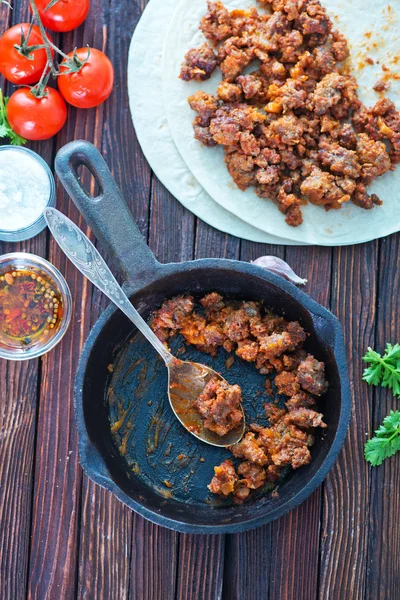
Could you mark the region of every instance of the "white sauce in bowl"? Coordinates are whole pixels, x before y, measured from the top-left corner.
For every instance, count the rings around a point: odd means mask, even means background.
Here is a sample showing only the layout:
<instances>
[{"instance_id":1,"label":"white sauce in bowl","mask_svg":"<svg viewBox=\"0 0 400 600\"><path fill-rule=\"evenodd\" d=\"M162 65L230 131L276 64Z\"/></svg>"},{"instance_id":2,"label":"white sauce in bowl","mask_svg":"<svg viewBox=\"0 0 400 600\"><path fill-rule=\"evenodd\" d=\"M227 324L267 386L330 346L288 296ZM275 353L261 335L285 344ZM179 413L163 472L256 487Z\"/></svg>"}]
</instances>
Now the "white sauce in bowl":
<instances>
[{"instance_id":1,"label":"white sauce in bowl","mask_svg":"<svg viewBox=\"0 0 400 600\"><path fill-rule=\"evenodd\" d=\"M0 155L0 230L9 231L14 231L26 228L39 219L48 203L51 192L51 185L48 174L43 165L28 152L12 147L1 150Z\"/></svg>"}]
</instances>

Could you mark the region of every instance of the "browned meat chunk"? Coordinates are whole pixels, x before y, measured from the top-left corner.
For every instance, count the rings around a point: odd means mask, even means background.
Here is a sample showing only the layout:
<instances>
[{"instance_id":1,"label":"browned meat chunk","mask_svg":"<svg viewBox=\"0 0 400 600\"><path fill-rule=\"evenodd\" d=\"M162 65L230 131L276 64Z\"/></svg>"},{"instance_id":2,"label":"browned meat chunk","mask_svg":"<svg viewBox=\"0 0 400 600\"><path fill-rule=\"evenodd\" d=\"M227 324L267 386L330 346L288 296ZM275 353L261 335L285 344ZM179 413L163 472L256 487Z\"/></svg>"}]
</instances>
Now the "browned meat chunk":
<instances>
[{"instance_id":1,"label":"browned meat chunk","mask_svg":"<svg viewBox=\"0 0 400 600\"><path fill-rule=\"evenodd\" d=\"M376 205L381 205L382 203L376 194L369 195L367 192L366 187L363 183L358 183L356 187L355 191L352 197L352 202L361 208L368 210L372 209Z\"/></svg>"},{"instance_id":2,"label":"browned meat chunk","mask_svg":"<svg viewBox=\"0 0 400 600\"><path fill-rule=\"evenodd\" d=\"M182 66L180 74L180 78L185 81L195 80L198 81L203 81L210 78L217 65L217 57L214 53L213 49L205 42L200 48L196 48L189 50L185 56L185 62Z\"/></svg>"},{"instance_id":3,"label":"browned meat chunk","mask_svg":"<svg viewBox=\"0 0 400 600\"><path fill-rule=\"evenodd\" d=\"M203 297L200 301L201 305L208 311L219 311L224 308L225 304L221 295L216 292L212 292Z\"/></svg>"},{"instance_id":4,"label":"browned meat chunk","mask_svg":"<svg viewBox=\"0 0 400 600\"><path fill-rule=\"evenodd\" d=\"M254 162L251 156L246 155L241 151L237 152L233 152L225 156L225 160L229 172L237 186L242 190L252 185L255 181Z\"/></svg>"},{"instance_id":5,"label":"browned meat chunk","mask_svg":"<svg viewBox=\"0 0 400 600\"><path fill-rule=\"evenodd\" d=\"M293 114L288 114L277 120L272 122L269 128L269 136L272 141L277 144L295 145L300 143L304 130L302 122Z\"/></svg>"},{"instance_id":6,"label":"browned meat chunk","mask_svg":"<svg viewBox=\"0 0 400 600\"><path fill-rule=\"evenodd\" d=\"M301 408L296 408L287 413L284 419L284 423L287 425L293 424L301 428L306 428L317 427L326 428L326 425L323 421L323 416L322 414L308 408L300 407Z\"/></svg>"},{"instance_id":7,"label":"browned meat chunk","mask_svg":"<svg viewBox=\"0 0 400 600\"><path fill-rule=\"evenodd\" d=\"M237 345L236 353L239 357L248 362L254 362L259 354L259 346L258 342L249 340L250 339L246 339L238 342L238 347Z\"/></svg>"},{"instance_id":8,"label":"browned meat chunk","mask_svg":"<svg viewBox=\"0 0 400 600\"><path fill-rule=\"evenodd\" d=\"M197 91L194 95L190 96L188 99L189 104L192 110L198 112L201 121L204 126L209 125L210 119L214 117L219 107L219 103L217 99L213 96L205 93L201 91Z\"/></svg>"},{"instance_id":9,"label":"browned meat chunk","mask_svg":"<svg viewBox=\"0 0 400 600\"><path fill-rule=\"evenodd\" d=\"M325 378L325 364L316 360L313 356L309 355L305 360L300 363L297 374L297 380L303 389L317 396L320 396L326 392L328 388L328 383Z\"/></svg>"},{"instance_id":10,"label":"browned meat chunk","mask_svg":"<svg viewBox=\"0 0 400 600\"><path fill-rule=\"evenodd\" d=\"M311 461L311 455L308 448L310 441L309 436L304 432L293 425L287 425L281 420L272 427L261 430L259 434L259 440L266 452L270 457L274 465L281 467L291 465L293 469L299 468L301 466L307 464Z\"/></svg>"},{"instance_id":11,"label":"browned meat chunk","mask_svg":"<svg viewBox=\"0 0 400 600\"><path fill-rule=\"evenodd\" d=\"M230 13L229 13L220 1L215 2L208 0L207 4L208 6L208 11L201 21L200 28L206 38L216 44L217 43L228 38L232 34Z\"/></svg>"},{"instance_id":12,"label":"browned meat chunk","mask_svg":"<svg viewBox=\"0 0 400 600\"><path fill-rule=\"evenodd\" d=\"M215 474L211 482L208 486L208 488L212 493L217 494L223 496L227 496L234 491L236 482L238 481L238 477L235 471L232 461L228 459L224 461L221 465L213 467Z\"/></svg>"},{"instance_id":13,"label":"browned meat chunk","mask_svg":"<svg viewBox=\"0 0 400 600\"><path fill-rule=\"evenodd\" d=\"M326 75L322 80L318 82L311 99L312 107L314 111L317 115L323 115L331 108L338 104L344 96L352 101L354 100L355 92L357 85L353 79L343 76L336 72L333 72Z\"/></svg>"},{"instance_id":14,"label":"browned meat chunk","mask_svg":"<svg viewBox=\"0 0 400 600\"><path fill-rule=\"evenodd\" d=\"M192 313L194 306L193 296L177 296L165 302L159 311L154 314L151 323L152 328L156 334L162 341L166 341L171 334L179 329L187 316Z\"/></svg>"},{"instance_id":15,"label":"browned meat chunk","mask_svg":"<svg viewBox=\"0 0 400 600\"><path fill-rule=\"evenodd\" d=\"M245 45L241 39L237 37L231 37L219 48L218 54L219 66L224 80L228 82L234 82L241 73L244 68L250 63L254 56L252 51L248 48Z\"/></svg>"},{"instance_id":16,"label":"browned meat chunk","mask_svg":"<svg viewBox=\"0 0 400 600\"><path fill-rule=\"evenodd\" d=\"M391 162L384 143L370 139L366 134L359 134L357 142L357 152L359 160L362 165L362 178L364 183L368 185L377 177L391 169Z\"/></svg>"},{"instance_id":17,"label":"browned meat chunk","mask_svg":"<svg viewBox=\"0 0 400 600\"><path fill-rule=\"evenodd\" d=\"M236 103L240 101L242 96L242 90L240 86L235 84L224 81L218 86L217 93L218 97L224 102L234 102Z\"/></svg>"},{"instance_id":18,"label":"browned meat chunk","mask_svg":"<svg viewBox=\"0 0 400 600\"><path fill-rule=\"evenodd\" d=\"M374 84L373 89L378 92L384 92L390 89L391 85L392 84L388 81L383 80L385 79L380 79Z\"/></svg>"},{"instance_id":19,"label":"browned meat chunk","mask_svg":"<svg viewBox=\"0 0 400 600\"><path fill-rule=\"evenodd\" d=\"M226 435L229 431L237 429L243 419L243 415L240 408L242 396L240 387L237 385L229 385L225 381L214 378L208 382L199 398L194 402L194 406L201 415L204 420L203 424L205 428L215 432L220 436Z\"/></svg>"},{"instance_id":20,"label":"browned meat chunk","mask_svg":"<svg viewBox=\"0 0 400 600\"><path fill-rule=\"evenodd\" d=\"M317 167L314 167L311 173L302 183L300 187L302 193L313 204L319 204L336 208L344 203L349 201L351 196L340 187L335 177L331 174L324 172Z\"/></svg>"},{"instance_id":21,"label":"browned meat chunk","mask_svg":"<svg viewBox=\"0 0 400 600\"><path fill-rule=\"evenodd\" d=\"M230 447L230 449L233 455L238 458L242 458L253 463L263 466L268 463L268 458L263 449L261 448L260 443L255 437L254 432L249 432L244 436L240 442Z\"/></svg>"},{"instance_id":22,"label":"browned meat chunk","mask_svg":"<svg viewBox=\"0 0 400 600\"><path fill-rule=\"evenodd\" d=\"M290 397L298 393L300 388L299 384L296 378L296 374L292 372L283 371L275 377L275 384L279 393Z\"/></svg>"},{"instance_id":23,"label":"browned meat chunk","mask_svg":"<svg viewBox=\"0 0 400 600\"><path fill-rule=\"evenodd\" d=\"M348 176L354 179L358 178L361 173L361 167L358 161L357 153L351 150L345 148L336 143L329 143L325 141L320 142L319 158L323 166L329 167L332 173Z\"/></svg>"},{"instance_id":24,"label":"browned meat chunk","mask_svg":"<svg viewBox=\"0 0 400 600\"><path fill-rule=\"evenodd\" d=\"M306 408L310 408L316 406L316 399L311 395L301 390L287 400L285 404L289 412L290 411L302 407Z\"/></svg>"},{"instance_id":25,"label":"browned meat chunk","mask_svg":"<svg viewBox=\"0 0 400 600\"><path fill-rule=\"evenodd\" d=\"M210 130L209 126L204 126L202 119L200 117L196 117L193 123L194 137L203 144L208 147L213 147L217 145L217 143L212 136Z\"/></svg>"},{"instance_id":26,"label":"browned meat chunk","mask_svg":"<svg viewBox=\"0 0 400 600\"><path fill-rule=\"evenodd\" d=\"M245 461L240 464L236 472L243 477L243 480L239 480L250 489L256 489L264 485L266 478L266 473L264 469L259 465L255 464L251 462Z\"/></svg>"},{"instance_id":27,"label":"browned meat chunk","mask_svg":"<svg viewBox=\"0 0 400 600\"><path fill-rule=\"evenodd\" d=\"M286 414L286 410L285 409L281 409L276 405L269 403L267 403L264 405L266 416L270 424L270 425L274 425L276 423Z\"/></svg>"},{"instance_id":28,"label":"browned meat chunk","mask_svg":"<svg viewBox=\"0 0 400 600\"><path fill-rule=\"evenodd\" d=\"M263 84L262 80L253 75L242 75L237 77L236 81L241 87L243 91L244 95L246 99L250 99L262 96L263 92Z\"/></svg>"}]
</instances>

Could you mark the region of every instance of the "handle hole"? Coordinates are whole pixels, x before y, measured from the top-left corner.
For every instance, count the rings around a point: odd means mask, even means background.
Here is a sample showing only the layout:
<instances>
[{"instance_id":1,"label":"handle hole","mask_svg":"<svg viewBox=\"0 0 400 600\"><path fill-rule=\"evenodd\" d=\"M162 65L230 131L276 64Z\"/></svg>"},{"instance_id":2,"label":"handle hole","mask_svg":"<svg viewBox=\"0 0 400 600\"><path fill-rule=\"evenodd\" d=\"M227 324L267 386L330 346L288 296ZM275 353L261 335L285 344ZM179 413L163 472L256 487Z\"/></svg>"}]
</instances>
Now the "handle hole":
<instances>
[{"instance_id":1,"label":"handle hole","mask_svg":"<svg viewBox=\"0 0 400 600\"><path fill-rule=\"evenodd\" d=\"M77 168L77 175L79 179L80 183L86 194L90 197L94 198L98 198L103 192L102 188L98 181L96 177L91 171L85 164L80 164Z\"/></svg>"}]
</instances>

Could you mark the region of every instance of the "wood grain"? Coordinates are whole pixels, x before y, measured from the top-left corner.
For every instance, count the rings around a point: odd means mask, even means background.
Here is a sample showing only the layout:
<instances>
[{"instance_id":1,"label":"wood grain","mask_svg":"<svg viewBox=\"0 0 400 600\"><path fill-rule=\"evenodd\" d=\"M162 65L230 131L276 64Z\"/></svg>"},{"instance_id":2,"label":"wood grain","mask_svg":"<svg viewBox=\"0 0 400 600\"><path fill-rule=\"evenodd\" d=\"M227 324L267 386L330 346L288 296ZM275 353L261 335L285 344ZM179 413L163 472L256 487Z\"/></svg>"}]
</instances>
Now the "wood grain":
<instances>
[{"instance_id":1,"label":"wood grain","mask_svg":"<svg viewBox=\"0 0 400 600\"><path fill-rule=\"evenodd\" d=\"M141 230L147 239L150 204L150 191L151 171L139 148L130 120L125 72L127 55L132 32L138 20L141 8L136 3L129 3L125 11L109 11L104 21L107 26L107 53L115 68L116 85L111 98L104 106L102 129L101 150L136 219ZM78 562L79 568L77 598L83 599L102 598L114 598L121 600L129 597L131 565L133 513L108 492L95 485L84 474L82 489L82 504ZM93 289L91 296L91 309L90 320L92 326L109 302L97 289ZM111 266L112 261L100 246L100 250ZM115 144L115 139L124 139L124 145Z\"/></svg>"},{"instance_id":2,"label":"wood grain","mask_svg":"<svg viewBox=\"0 0 400 600\"><path fill-rule=\"evenodd\" d=\"M223 591L222 596L223 600L265 600L269 598L271 554L271 525L267 525L254 530L239 534L226 536L224 570Z\"/></svg>"},{"instance_id":3,"label":"wood grain","mask_svg":"<svg viewBox=\"0 0 400 600\"><path fill-rule=\"evenodd\" d=\"M223 571L224 536L214 535L193 535L181 534L180 539L177 572L177 587L176 600L220 600L222 591Z\"/></svg>"},{"instance_id":4,"label":"wood grain","mask_svg":"<svg viewBox=\"0 0 400 600\"><path fill-rule=\"evenodd\" d=\"M28 598L44 600L60 597L74 597L77 589L78 567L78 534L81 500L81 471L78 461L77 443L73 409L73 383L80 351L89 331L91 289L87 282L67 260L56 244L51 242L49 258L67 278L74 301L72 325L59 346L43 359L42 383L38 422L32 538L29 571ZM57 139L58 147L71 140L83 137L92 141L99 146L101 140L104 106L90 111L79 111L69 106L67 123ZM103 47L106 31L103 26L104 8L101 0L96 0L92 5L91 15L81 28L63 36L63 48L83 46L83 40L93 46ZM77 211L58 184L57 189L57 207L85 230L87 229Z\"/></svg>"},{"instance_id":5,"label":"wood grain","mask_svg":"<svg viewBox=\"0 0 400 600\"><path fill-rule=\"evenodd\" d=\"M400 453L394 457L385 461L381 467L370 469L371 495L370 494L368 522L369 526L365 600L391 600L400 596L400 539L398 525L398 517L400 513ZM400 334L400 309L397 292L400 288L400 276L397 259L400 248L400 239L398 235L381 241L379 250L379 269L377 315L379 325L376 336L376 349L382 353L387 342L394 343L399 342ZM376 391L371 431L375 430L391 410L400 410L399 398L394 398L390 392L379 387Z\"/></svg>"},{"instance_id":6,"label":"wood grain","mask_svg":"<svg viewBox=\"0 0 400 600\"><path fill-rule=\"evenodd\" d=\"M176 577L178 549L178 534L153 524L135 514L133 520L132 557L131 565L130 600L174 600L177 582Z\"/></svg>"},{"instance_id":7,"label":"wood grain","mask_svg":"<svg viewBox=\"0 0 400 600\"><path fill-rule=\"evenodd\" d=\"M33 470L35 447L35 435L37 420L38 393L41 371L41 359L24 362L11 362L0 359L0 462L1 466L0 477L0 593L2 600L23 600L26 596L29 555L33 485ZM18 243L8 243L0 242L0 254L20 251L33 253L42 256L46 256L46 232L42 233L34 239ZM19 14L12 11L4 5L0 5L0 33L19 20ZM44 159L51 164L53 142L31 145L32 149L39 151ZM14 88L0 76L0 85L5 94L11 94ZM0 144L7 142L0 139ZM23 10L22 17L27 12Z\"/></svg>"},{"instance_id":8,"label":"wood grain","mask_svg":"<svg viewBox=\"0 0 400 600\"><path fill-rule=\"evenodd\" d=\"M320 589L318 598L339 598L345 595L356 598L364 598L366 570L366 546L369 533L367 516L370 499L369 490L369 470L363 456L363 447L370 425L373 390L361 381L363 367L361 359L368 346L374 343L376 313L375 308L377 277L377 242L334 250L332 293L332 310L345 325L344 330L349 362L350 379L353 395L353 412L348 436L337 463L324 484L324 498L321 537ZM379 565L376 565L375 576L379 571Z\"/></svg>"}]
</instances>

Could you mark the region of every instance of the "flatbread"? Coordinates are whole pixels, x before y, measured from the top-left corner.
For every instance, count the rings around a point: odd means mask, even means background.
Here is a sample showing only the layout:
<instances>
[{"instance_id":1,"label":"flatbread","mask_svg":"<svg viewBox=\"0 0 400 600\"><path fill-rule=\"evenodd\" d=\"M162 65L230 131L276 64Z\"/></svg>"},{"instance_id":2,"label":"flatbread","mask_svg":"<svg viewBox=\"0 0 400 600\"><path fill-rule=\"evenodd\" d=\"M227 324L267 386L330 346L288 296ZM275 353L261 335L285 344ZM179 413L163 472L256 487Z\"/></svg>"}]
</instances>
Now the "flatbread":
<instances>
[{"instance_id":1,"label":"flatbread","mask_svg":"<svg viewBox=\"0 0 400 600\"><path fill-rule=\"evenodd\" d=\"M128 66L128 87L130 106L133 122L140 145L153 171L166 188L189 210L208 224L226 233L255 242L274 244L297 244L291 240L282 239L253 227L220 206L207 194L192 174L177 149L171 135L165 111L161 84L162 80L161 71L163 42L176 4L174 0L150 0L137 26L130 46Z\"/></svg>"},{"instance_id":2,"label":"flatbread","mask_svg":"<svg viewBox=\"0 0 400 600\"><path fill-rule=\"evenodd\" d=\"M355 244L385 236L400 230L400 168L377 179L368 190L375 193L384 201L383 205L368 211L361 209L350 203L339 210L326 211L321 207L309 204L302 208L304 222L301 226L294 228L287 225L274 202L257 197L254 188L248 188L243 192L235 185L224 164L222 147L207 148L194 139L191 123L195 115L188 105L187 97L199 89L215 94L221 75L219 71L207 82L183 82L178 77L180 66L187 51L204 43L204 37L198 28L200 20L206 11L206 0L181 0L177 6L170 23L163 51L163 82L165 106L172 136L182 156L195 177L216 202L250 224L264 231L296 241L326 246ZM385 65L400 76L400 65L396 64L395 54L400 46L400 15L384 0L325 0L324 4L341 32L345 34L351 43L352 60L360 87L359 96L368 105L374 104L380 96L371 89L382 75L381 65ZM227 0L223 3L229 9L240 8L244 9L256 5L255 0ZM400 107L400 81L394 81L391 90L387 95ZM364 61L369 56L376 62L373 66ZM257 10L264 10L258 4Z\"/></svg>"}]
</instances>

